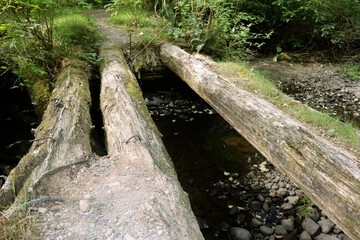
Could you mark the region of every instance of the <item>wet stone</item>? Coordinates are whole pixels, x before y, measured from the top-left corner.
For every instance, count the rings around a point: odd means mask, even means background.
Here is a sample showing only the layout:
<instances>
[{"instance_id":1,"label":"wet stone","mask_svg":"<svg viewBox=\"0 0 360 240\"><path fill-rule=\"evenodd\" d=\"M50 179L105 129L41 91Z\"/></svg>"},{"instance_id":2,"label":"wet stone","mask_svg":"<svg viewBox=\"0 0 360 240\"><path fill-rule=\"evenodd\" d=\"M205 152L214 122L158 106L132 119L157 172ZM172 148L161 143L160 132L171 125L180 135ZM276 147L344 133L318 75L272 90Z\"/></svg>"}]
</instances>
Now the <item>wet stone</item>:
<instances>
[{"instance_id":1,"label":"wet stone","mask_svg":"<svg viewBox=\"0 0 360 240\"><path fill-rule=\"evenodd\" d=\"M229 234L229 235L232 240L250 240L251 236L250 232L244 228L234 227L230 229Z\"/></svg>"},{"instance_id":2,"label":"wet stone","mask_svg":"<svg viewBox=\"0 0 360 240\"><path fill-rule=\"evenodd\" d=\"M263 223L257 219L253 219L252 221L251 219L250 226L251 226L255 228L258 228L263 225Z\"/></svg>"},{"instance_id":3,"label":"wet stone","mask_svg":"<svg viewBox=\"0 0 360 240\"><path fill-rule=\"evenodd\" d=\"M275 233L278 235L284 236L287 235L287 231L286 230L283 226L279 225L278 224L275 228Z\"/></svg>"},{"instance_id":4,"label":"wet stone","mask_svg":"<svg viewBox=\"0 0 360 240\"><path fill-rule=\"evenodd\" d=\"M255 201L251 202L251 205L254 210L259 211L261 210L263 204L261 203L263 202L258 201Z\"/></svg>"},{"instance_id":5,"label":"wet stone","mask_svg":"<svg viewBox=\"0 0 360 240\"><path fill-rule=\"evenodd\" d=\"M261 226L260 229L260 231L266 235L272 235L274 233L274 229L266 226Z\"/></svg>"}]
</instances>

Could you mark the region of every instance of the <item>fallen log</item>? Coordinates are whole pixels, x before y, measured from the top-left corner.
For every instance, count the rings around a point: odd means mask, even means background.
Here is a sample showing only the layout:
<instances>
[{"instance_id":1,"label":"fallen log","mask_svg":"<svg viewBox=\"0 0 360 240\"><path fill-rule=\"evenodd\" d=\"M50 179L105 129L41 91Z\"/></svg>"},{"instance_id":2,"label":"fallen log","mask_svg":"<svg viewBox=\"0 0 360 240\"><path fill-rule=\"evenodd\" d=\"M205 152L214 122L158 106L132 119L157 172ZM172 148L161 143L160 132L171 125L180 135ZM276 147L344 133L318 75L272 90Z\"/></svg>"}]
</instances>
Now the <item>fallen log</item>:
<instances>
[{"instance_id":1,"label":"fallen log","mask_svg":"<svg viewBox=\"0 0 360 240\"><path fill-rule=\"evenodd\" d=\"M171 44L163 44L160 53L163 63L167 66L183 80L208 103L243 136L255 147L274 165L285 174L305 192L318 206L324 210L331 219L343 229L345 233L353 239L360 239L360 178L359 159L351 153L336 146L315 134L311 127L292 118L272 104L236 86L226 79L216 73L202 61Z\"/></svg>"},{"instance_id":2,"label":"fallen log","mask_svg":"<svg viewBox=\"0 0 360 240\"><path fill-rule=\"evenodd\" d=\"M10 173L0 191L0 206L5 206L11 204L16 199L17 203L23 203L24 199L31 197L34 201L39 194L40 188L47 191L51 191L50 188L55 188L60 184L64 184L65 178L61 178L54 184L50 184L50 176L64 169L64 166L71 166L81 160L88 159L91 153L90 140L90 129L91 125L90 110L91 98L89 88L89 75L86 63L76 60L68 60L64 62L63 69L57 78L54 89L52 93L50 101L43 116L41 123L35 131L35 138L27 155L22 158L19 163ZM27 196L29 192L31 196Z\"/></svg>"},{"instance_id":3,"label":"fallen log","mask_svg":"<svg viewBox=\"0 0 360 240\"><path fill-rule=\"evenodd\" d=\"M137 81L127 65L120 46L104 46L100 52L100 56L104 59L101 68L101 74L102 78L100 104L103 115L109 157L116 157L120 163L129 169L126 182L120 183L123 187L136 185L139 191L128 196L122 192L116 203L123 214L131 214L124 222L131 217L132 225L121 225L124 232L130 232L134 229L145 229L149 236L154 234L156 237L156 230L142 221L142 216L146 215L162 225L162 236L156 239L203 239L196 219L191 209L190 203L186 193L182 189L170 158L163 144L159 133L148 112ZM148 206L147 210L142 209L143 205ZM142 196L134 198L134 194ZM149 182L145 179L154 179ZM134 227L135 223L141 226ZM151 194L153 197L145 197ZM156 202L150 199L156 198ZM141 178L137 177L141 173Z\"/></svg>"}]
</instances>

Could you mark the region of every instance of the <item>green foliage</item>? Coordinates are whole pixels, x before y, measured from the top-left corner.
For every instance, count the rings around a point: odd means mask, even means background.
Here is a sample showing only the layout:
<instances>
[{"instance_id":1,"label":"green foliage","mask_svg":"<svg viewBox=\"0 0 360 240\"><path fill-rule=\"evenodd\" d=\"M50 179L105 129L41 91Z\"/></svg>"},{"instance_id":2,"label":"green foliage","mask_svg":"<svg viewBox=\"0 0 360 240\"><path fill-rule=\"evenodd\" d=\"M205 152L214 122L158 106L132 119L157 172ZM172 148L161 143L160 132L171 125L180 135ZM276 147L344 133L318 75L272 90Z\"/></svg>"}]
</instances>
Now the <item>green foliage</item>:
<instances>
[{"instance_id":1,"label":"green foliage","mask_svg":"<svg viewBox=\"0 0 360 240\"><path fill-rule=\"evenodd\" d=\"M191 45L192 49L199 51L211 52L221 58L225 55L226 59L241 57L250 52L249 46L257 47L261 47L262 42L255 42L251 39L267 38L271 34L256 34L251 31L252 26L257 24L263 20L252 14L246 13L239 8L239 1L225 0L211 0L204 1L194 0L190 1L184 0L178 0L173 3L174 15L173 26L170 30L170 34L176 39L185 39ZM172 15L168 13L166 15Z\"/></svg>"},{"instance_id":2,"label":"green foliage","mask_svg":"<svg viewBox=\"0 0 360 240\"><path fill-rule=\"evenodd\" d=\"M105 5L105 8L109 11L113 11L112 15L116 15L120 13L125 14L126 14L128 19L131 19L133 25L135 26L139 24L143 18L143 16L144 12L140 9L142 9L149 4L149 1L143 0L111 0L111 2L110 3Z\"/></svg>"},{"instance_id":3,"label":"green foliage","mask_svg":"<svg viewBox=\"0 0 360 240\"><path fill-rule=\"evenodd\" d=\"M124 25L132 27L132 26L141 27L154 27L157 22L156 21L153 17L153 16L152 12L141 8L134 9L135 14L127 9L129 8L127 7L119 7L121 6L117 7L117 11L112 14L112 16L108 19L108 23L119 25Z\"/></svg>"},{"instance_id":4,"label":"green foliage","mask_svg":"<svg viewBox=\"0 0 360 240\"><path fill-rule=\"evenodd\" d=\"M355 64L344 64L336 68L335 71L344 77L348 78L351 80L356 81L360 81L360 64L353 63Z\"/></svg>"},{"instance_id":5,"label":"green foliage","mask_svg":"<svg viewBox=\"0 0 360 240\"><path fill-rule=\"evenodd\" d=\"M11 70L20 77L21 81L16 84L18 86L31 88L34 83L40 79L50 82L60 61L67 57L76 57L88 60L94 60L95 45L99 38L95 31L94 21L83 15L78 15L70 16L70 14L63 16L57 14L56 10L61 11L61 7L67 5L72 1L30 0L25 1L15 0L0 0L0 6L2 10L0 17L1 26L0 29L0 36L2 37L1 48L5 49L0 59L6 67L2 70L8 71Z\"/></svg>"},{"instance_id":6,"label":"green foliage","mask_svg":"<svg viewBox=\"0 0 360 240\"><path fill-rule=\"evenodd\" d=\"M314 209L311 207L314 205L311 199L305 195L302 195L299 201L299 206L297 208L297 215L299 218L300 219L307 217L313 212L314 212Z\"/></svg>"}]
</instances>

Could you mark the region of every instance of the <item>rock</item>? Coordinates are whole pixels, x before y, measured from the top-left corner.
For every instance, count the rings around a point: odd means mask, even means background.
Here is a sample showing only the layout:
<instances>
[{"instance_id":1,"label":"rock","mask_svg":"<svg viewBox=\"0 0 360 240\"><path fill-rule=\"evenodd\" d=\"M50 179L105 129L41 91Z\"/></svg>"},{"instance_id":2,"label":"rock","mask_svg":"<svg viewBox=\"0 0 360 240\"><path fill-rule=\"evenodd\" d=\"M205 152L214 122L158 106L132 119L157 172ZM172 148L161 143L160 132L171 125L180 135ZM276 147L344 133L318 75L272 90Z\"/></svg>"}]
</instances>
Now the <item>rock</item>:
<instances>
[{"instance_id":1,"label":"rock","mask_svg":"<svg viewBox=\"0 0 360 240\"><path fill-rule=\"evenodd\" d=\"M263 204L261 203L263 202L258 201L255 201L251 202L251 205L254 210L259 211L261 210Z\"/></svg>"},{"instance_id":2,"label":"rock","mask_svg":"<svg viewBox=\"0 0 360 240\"><path fill-rule=\"evenodd\" d=\"M286 184L283 182L279 182L279 187L281 188L285 188Z\"/></svg>"},{"instance_id":3,"label":"rock","mask_svg":"<svg viewBox=\"0 0 360 240\"><path fill-rule=\"evenodd\" d=\"M341 233L342 231L338 225L335 225L334 229L333 230L334 233L337 234Z\"/></svg>"},{"instance_id":4,"label":"rock","mask_svg":"<svg viewBox=\"0 0 360 240\"><path fill-rule=\"evenodd\" d=\"M335 236L337 235L330 235L328 234L322 233L314 239L319 240L340 240Z\"/></svg>"},{"instance_id":5,"label":"rock","mask_svg":"<svg viewBox=\"0 0 360 240\"><path fill-rule=\"evenodd\" d=\"M272 235L274 233L274 229L271 228L266 226L261 226L260 229L260 231L266 235Z\"/></svg>"},{"instance_id":6,"label":"rock","mask_svg":"<svg viewBox=\"0 0 360 240\"><path fill-rule=\"evenodd\" d=\"M229 235L232 240L250 240L251 236L250 232L247 230L243 228L236 227L232 227L229 232Z\"/></svg>"},{"instance_id":7,"label":"rock","mask_svg":"<svg viewBox=\"0 0 360 240\"><path fill-rule=\"evenodd\" d=\"M271 189L272 183L266 183L265 186L266 189Z\"/></svg>"},{"instance_id":8,"label":"rock","mask_svg":"<svg viewBox=\"0 0 360 240\"><path fill-rule=\"evenodd\" d=\"M250 226L251 226L255 228L258 228L263 225L263 223L257 219L253 219L252 221L251 219Z\"/></svg>"},{"instance_id":9,"label":"rock","mask_svg":"<svg viewBox=\"0 0 360 240\"><path fill-rule=\"evenodd\" d=\"M292 232L294 229L294 219L292 218L287 218L289 219L285 219L281 220L281 226L283 226L288 232Z\"/></svg>"},{"instance_id":10,"label":"rock","mask_svg":"<svg viewBox=\"0 0 360 240\"><path fill-rule=\"evenodd\" d=\"M263 205L263 209L267 212L269 209L269 207L267 203L264 203Z\"/></svg>"},{"instance_id":11,"label":"rock","mask_svg":"<svg viewBox=\"0 0 360 240\"><path fill-rule=\"evenodd\" d=\"M46 208L40 207L39 206L38 211L41 215L45 215L46 214L48 210Z\"/></svg>"},{"instance_id":12,"label":"rock","mask_svg":"<svg viewBox=\"0 0 360 240\"><path fill-rule=\"evenodd\" d=\"M310 218L308 217L306 217L302 223L301 225L304 230L308 232L311 236L313 236L317 235L320 231L320 226Z\"/></svg>"},{"instance_id":13,"label":"rock","mask_svg":"<svg viewBox=\"0 0 360 240\"><path fill-rule=\"evenodd\" d=\"M280 178L279 176L276 176L274 180L272 181L275 182L279 182Z\"/></svg>"},{"instance_id":14,"label":"rock","mask_svg":"<svg viewBox=\"0 0 360 240\"><path fill-rule=\"evenodd\" d=\"M271 235L269 238L269 240L275 240L276 239L274 235Z\"/></svg>"},{"instance_id":15,"label":"rock","mask_svg":"<svg viewBox=\"0 0 360 240\"><path fill-rule=\"evenodd\" d=\"M312 240L311 235L306 231L304 231L300 234L299 239L300 240Z\"/></svg>"},{"instance_id":16,"label":"rock","mask_svg":"<svg viewBox=\"0 0 360 240\"><path fill-rule=\"evenodd\" d=\"M258 196L259 201L264 202L265 200L265 199L260 193Z\"/></svg>"},{"instance_id":17,"label":"rock","mask_svg":"<svg viewBox=\"0 0 360 240\"><path fill-rule=\"evenodd\" d=\"M270 204L272 203L272 201L270 197L266 197L265 199L265 203Z\"/></svg>"},{"instance_id":18,"label":"rock","mask_svg":"<svg viewBox=\"0 0 360 240\"><path fill-rule=\"evenodd\" d=\"M263 240L264 238L263 234L259 233L255 233L254 238L254 240Z\"/></svg>"},{"instance_id":19,"label":"rock","mask_svg":"<svg viewBox=\"0 0 360 240\"><path fill-rule=\"evenodd\" d=\"M293 208L293 205L290 203L285 203L280 207L285 210L289 210Z\"/></svg>"},{"instance_id":20,"label":"rock","mask_svg":"<svg viewBox=\"0 0 360 240\"><path fill-rule=\"evenodd\" d=\"M283 188L279 188L277 191L277 193L279 196L283 196L287 193L287 189Z\"/></svg>"},{"instance_id":21,"label":"rock","mask_svg":"<svg viewBox=\"0 0 360 240\"><path fill-rule=\"evenodd\" d=\"M54 206L50 208L50 211L54 213L60 211L60 207L58 206Z\"/></svg>"},{"instance_id":22,"label":"rock","mask_svg":"<svg viewBox=\"0 0 360 240\"><path fill-rule=\"evenodd\" d=\"M322 232L323 233L328 233L333 230L333 229L335 225L330 219L325 219L318 222L319 226L320 225Z\"/></svg>"},{"instance_id":23,"label":"rock","mask_svg":"<svg viewBox=\"0 0 360 240\"><path fill-rule=\"evenodd\" d=\"M278 235L284 236L287 235L287 231L286 230L283 226L279 225L278 224L275 228L275 233Z\"/></svg>"},{"instance_id":24,"label":"rock","mask_svg":"<svg viewBox=\"0 0 360 240\"><path fill-rule=\"evenodd\" d=\"M299 197L300 196L288 196L287 199L290 204L296 205L298 203Z\"/></svg>"},{"instance_id":25,"label":"rock","mask_svg":"<svg viewBox=\"0 0 360 240\"><path fill-rule=\"evenodd\" d=\"M276 195L276 191L275 190L271 190L269 194L270 197L275 197Z\"/></svg>"},{"instance_id":26,"label":"rock","mask_svg":"<svg viewBox=\"0 0 360 240\"><path fill-rule=\"evenodd\" d=\"M91 205L89 201L90 200L80 200L79 203L79 209L83 212L85 213L89 211L91 207Z\"/></svg>"},{"instance_id":27,"label":"rock","mask_svg":"<svg viewBox=\"0 0 360 240\"><path fill-rule=\"evenodd\" d=\"M276 190L280 189L278 188L280 187L276 184L273 184L271 188L271 189Z\"/></svg>"},{"instance_id":28,"label":"rock","mask_svg":"<svg viewBox=\"0 0 360 240\"><path fill-rule=\"evenodd\" d=\"M310 218L316 222L318 222L320 218L320 214L318 210L314 208L312 208L313 210L309 215Z\"/></svg>"}]
</instances>

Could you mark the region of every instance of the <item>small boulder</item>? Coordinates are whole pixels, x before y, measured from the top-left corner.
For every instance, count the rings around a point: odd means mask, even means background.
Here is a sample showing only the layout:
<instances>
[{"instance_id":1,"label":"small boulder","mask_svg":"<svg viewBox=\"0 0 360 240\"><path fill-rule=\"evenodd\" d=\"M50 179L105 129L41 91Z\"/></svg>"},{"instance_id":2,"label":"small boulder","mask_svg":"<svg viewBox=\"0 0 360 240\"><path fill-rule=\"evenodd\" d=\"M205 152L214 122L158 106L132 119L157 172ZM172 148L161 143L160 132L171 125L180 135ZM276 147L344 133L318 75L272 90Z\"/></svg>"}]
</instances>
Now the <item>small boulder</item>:
<instances>
[{"instance_id":1,"label":"small boulder","mask_svg":"<svg viewBox=\"0 0 360 240\"><path fill-rule=\"evenodd\" d=\"M287 218L289 219L285 219L281 220L281 226L285 227L283 228L285 229L289 232L292 232L294 229L294 219L292 218Z\"/></svg>"},{"instance_id":2,"label":"small boulder","mask_svg":"<svg viewBox=\"0 0 360 240\"><path fill-rule=\"evenodd\" d=\"M280 207L285 210L289 210L293 208L293 205L290 203L285 203Z\"/></svg>"},{"instance_id":3,"label":"small boulder","mask_svg":"<svg viewBox=\"0 0 360 240\"><path fill-rule=\"evenodd\" d=\"M229 235L232 240L250 240L251 236L250 232L247 230L243 228L237 227L232 227L229 232Z\"/></svg>"},{"instance_id":4,"label":"small boulder","mask_svg":"<svg viewBox=\"0 0 360 240\"><path fill-rule=\"evenodd\" d=\"M298 203L299 197L300 196L288 196L287 199L290 204L296 205Z\"/></svg>"},{"instance_id":5,"label":"small boulder","mask_svg":"<svg viewBox=\"0 0 360 240\"><path fill-rule=\"evenodd\" d=\"M328 233L333 230L333 229L335 225L330 219L325 219L318 222L319 226L320 225L322 232L323 233Z\"/></svg>"},{"instance_id":6,"label":"small boulder","mask_svg":"<svg viewBox=\"0 0 360 240\"><path fill-rule=\"evenodd\" d=\"M301 225L304 230L308 232L311 236L313 236L317 235L320 231L320 226L310 218L308 217L306 217L302 223Z\"/></svg>"},{"instance_id":7,"label":"small boulder","mask_svg":"<svg viewBox=\"0 0 360 240\"><path fill-rule=\"evenodd\" d=\"M264 224L259 220L257 219L253 219L252 221L251 219L250 226L251 226L255 228L258 228Z\"/></svg>"},{"instance_id":8,"label":"small boulder","mask_svg":"<svg viewBox=\"0 0 360 240\"><path fill-rule=\"evenodd\" d=\"M299 239L302 240L312 240L311 236L307 231L304 231L300 234Z\"/></svg>"}]
</instances>

